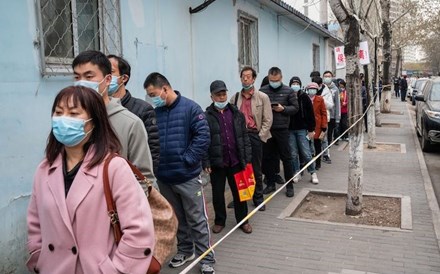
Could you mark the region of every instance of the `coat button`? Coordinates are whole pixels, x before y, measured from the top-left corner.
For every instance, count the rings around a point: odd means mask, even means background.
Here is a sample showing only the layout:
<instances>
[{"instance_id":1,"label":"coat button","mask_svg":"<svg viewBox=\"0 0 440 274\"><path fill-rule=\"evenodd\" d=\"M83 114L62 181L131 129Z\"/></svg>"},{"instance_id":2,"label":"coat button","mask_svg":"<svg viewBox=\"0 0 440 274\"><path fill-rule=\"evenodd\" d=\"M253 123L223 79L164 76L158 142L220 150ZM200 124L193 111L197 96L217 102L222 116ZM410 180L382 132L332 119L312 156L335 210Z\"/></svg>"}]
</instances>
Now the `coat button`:
<instances>
[{"instance_id":1,"label":"coat button","mask_svg":"<svg viewBox=\"0 0 440 274\"><path fill-rule=\"evenodd\" d=\"M38 273L36 274L40 273L39 270L39 268L38 270L35 266L34 269L33 269L35 273Z\"/></svg>"},{"instance_id":2,"label":"coat button","mask_svg":"<svg viewBox=\"0 0 440 274\"><path fill-rule=\"evenodd\" d=\"M76 246L73 246L71 250L74 255L76 255L77 254L77 250Z\"/></svg>"},{"instance_id":3,"label":"coat button","mask_svg":"<svg viewBox=\"0 0 440 274\"><path fill-rule=\"evenodd\" d=\"M54 251L54 247L53 244L49 244L48 247L50 251Z\"/></svg>"},{"instance_id":4,"label":"coat button","mask_svg":"<svg viewBox=\"0 0 440 274\"><path fill-rule=\"evenodd\" d=\"M144 255L147 256L149 256L151 253L151 249L150 248L146 248L144 251Z\"/></svg>"}]
</instances>

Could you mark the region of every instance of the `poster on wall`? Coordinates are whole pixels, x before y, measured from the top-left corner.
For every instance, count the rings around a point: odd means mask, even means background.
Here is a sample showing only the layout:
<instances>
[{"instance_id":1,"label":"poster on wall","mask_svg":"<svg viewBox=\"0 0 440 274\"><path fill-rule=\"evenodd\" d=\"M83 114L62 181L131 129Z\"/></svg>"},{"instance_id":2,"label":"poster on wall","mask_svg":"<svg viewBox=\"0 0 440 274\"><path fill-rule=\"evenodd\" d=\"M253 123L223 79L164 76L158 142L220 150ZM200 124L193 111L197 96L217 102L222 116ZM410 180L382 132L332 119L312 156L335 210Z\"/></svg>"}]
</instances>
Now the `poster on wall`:
<instances>
[{"instance_id":1,"label":"poster on wall","mask_svg":"<svg viewBox=\"0 0 440 274\"><path fill-rule=\"evenodd\" d=\"M366 65L370 63L370 58L368 49L368 45L367 41L362 41L364 42L360 42L359 47L359 52L358 52L360 64L362 65Z\"/></svg>"},{"instance_id":2,"label":"poster on wall","mask_svg":"<svg viewBox=\"0 0 440 274\"><path fill-rule=\"evenodd\" d=\"M336 69L340 69L345 68L346 64L346 61L344 51L344 46L334 47L335 55L335 57Z\"/></svg>"}]
</instances>

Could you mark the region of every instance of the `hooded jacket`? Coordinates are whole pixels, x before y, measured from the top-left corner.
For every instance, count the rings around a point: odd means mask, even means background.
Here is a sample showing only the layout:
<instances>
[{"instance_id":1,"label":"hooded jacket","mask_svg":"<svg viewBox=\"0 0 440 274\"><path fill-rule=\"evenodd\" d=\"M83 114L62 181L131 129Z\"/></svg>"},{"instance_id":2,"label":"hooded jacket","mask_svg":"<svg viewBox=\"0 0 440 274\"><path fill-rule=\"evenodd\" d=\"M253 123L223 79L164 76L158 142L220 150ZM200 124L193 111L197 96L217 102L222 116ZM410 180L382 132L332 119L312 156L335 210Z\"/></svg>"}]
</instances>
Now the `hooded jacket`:
<instances>
[{"instance_id":1,"label":"hooded jacket","mask_svg":"<svg viewBox=\"0 0 440 274\"><path fill-rule=\"evenodd\" d=\"M273 121L272 125L271 130L280 130L289 128L290 118L293 115L298 112L298 101L297 96L292 90L289 86L283 84L280 88L274 89L269 85L263 86L260 90L268 95L271 103L276 103L281 104L285 109L281 112L277 112L273 111Z\"/></svg>"},{"instance_id":2,"label":"hooded jacket","mask_svg":"<svg viewBox=\"0 0 440 274\"><path fill-rule=\"evenodd\" d=\"M148 137L148 144L151 152L153 163L154 171L156 174L159 163L160 152L159 135L158 128L156 122L156 115L154 109L150 104L145 101L131 96L131 94L127 89L125 95L121 99L121 104L131 112L137 116L143 121Z\"/></svg>"},{"instance_id":3,"label":"hooded jacket","mask_svg":"<svg viewBox=\"0 0 440 274\"><path fill-rule=\"evenodd\" d=\"M148 180L155 182L152 159L150 149L148 143L148 137L143 122L137 116L121 105L119 99L110 98L110 102L107 104L106 108L110 123L118 138L122 145L121 156L127 159L137 167Z\"/></svg>"}]
</instances>

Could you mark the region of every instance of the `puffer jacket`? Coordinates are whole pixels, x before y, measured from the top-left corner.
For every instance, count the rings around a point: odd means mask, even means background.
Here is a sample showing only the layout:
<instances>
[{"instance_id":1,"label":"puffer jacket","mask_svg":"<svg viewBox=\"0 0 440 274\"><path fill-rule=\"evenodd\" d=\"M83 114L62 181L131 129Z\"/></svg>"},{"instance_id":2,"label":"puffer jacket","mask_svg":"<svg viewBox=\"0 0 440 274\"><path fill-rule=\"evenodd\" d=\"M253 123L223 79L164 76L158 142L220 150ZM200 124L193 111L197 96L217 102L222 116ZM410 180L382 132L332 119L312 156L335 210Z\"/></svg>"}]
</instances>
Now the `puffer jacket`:
<instances>
[{"instance_id":1,"label":"puffer jacket","mask_svg":"<svg viewBox=\"0 0 440 274\"><path fill-rule=\"evenodd\" d=\"M148 137L148 145L149 145L153 163L154 172L157 173L157 169L159 165L160 149L158 128L156 122L156 115L153 107L149 103L145 101L131 96L130 92L126 89L126 93L121 99L121 104L131 112L137 116L143 121Z\"/></svg>"},{"instance_id":2,"label":"puffer jacket","mask_svg":"<svg viewBox=\"0 0 440 274\"><path fill-rule=\"evenodd\" d=\"M313 132L316 126L314 110L312 102L310 98L306 93L302 91L298 91L299 111L294 115L291 118L289 129L292 130L301 130L305 129L309 132Z\"/></svg>"},{"instance_id":3,"label":"puffer jacket","mask_svg":"<svg viewBox=\"0 0 440 274\"><path fill-rule=\"evenodd\" d=\"M290 117L298 112L298 102L297 95L292 90L289 86L283 84L280 88L274 89L269 85L263 86L260 90L268 95L269 99L272 104L277 103L281 104L285 109L281 112L277 112L273 111L273 121L272 125L271 130L275 130L288 129L290 122Z\"/></svg>"},{"instance_id":4,"label":"puffer jacket","mask_svg":"<svg viewBox=\"0 0 440 274\"><path fill-rule=\"evenodd\" d=\"M218 111L212 103L206 110L206 118L208 122L210 130L211 143L209 147L208 152L203 162L203 168L212 167L223 167L224 160L223 157L223 144L224 140L222 140L220 123L217 114ZM232 104L228 104L227 107L233 112L233 119L234 133L237 146L237 154L241 168L244 169L247 163L251 162L252 153L250 141L246 129L246 124L244 115Z\"/></svg>"},{"instance_id":5,"label":"puffer jacket","mask_svg":"<svg viewBox=\"0 0 440 274\"><path fill-rule=\"evenodd\" d=\"M160 143L160 163L156 176L159 181L169 184L180 184L188 181L198 176L202 169L202 160L210 144L210 138L209 127L204 112L198 104L191 100L183 96L177 91L175 91L178 96L172 105L155 108L157 123L159 129Z\"/></svg>"}]
</instances>

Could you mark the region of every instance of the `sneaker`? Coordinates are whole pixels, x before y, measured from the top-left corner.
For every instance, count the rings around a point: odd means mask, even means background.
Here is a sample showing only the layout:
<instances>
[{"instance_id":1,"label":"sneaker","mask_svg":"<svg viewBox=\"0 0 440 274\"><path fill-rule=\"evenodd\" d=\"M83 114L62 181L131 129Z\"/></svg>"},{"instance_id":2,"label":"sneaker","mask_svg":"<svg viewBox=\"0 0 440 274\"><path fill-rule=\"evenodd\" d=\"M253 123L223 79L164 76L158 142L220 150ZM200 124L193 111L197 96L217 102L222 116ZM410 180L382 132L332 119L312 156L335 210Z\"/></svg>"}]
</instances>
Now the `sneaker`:
<instances>
[{"instance_id":1,"label":"sneaker","mask_svg":"<svg viewBox=\"0 0 440 274\"><path fill-rule=\"evenodd\" d=\"M293 197L294 196L294 192L293 188L290 188L286 190L286 196L289 197Z\"/></svg>"},{"instance_id":2,"label":"sneaker","mask_svg":"<svg viewBox=\"0 0 440 274\"><path fill-rule=\"evenodd\" d=\"M201 273L204 274L215 274L215 271L212 265L204 264L202 264L201 269Z\"/></svg>"},{"instance_id":3,"label":"sneaker","mask_svg":"<svg viewBox=\"0 0 440 274\"><path fill-rule=\"evenodd\" d=\"M314 174L311 174L311 183L314 184L318 184L319 182L318 178L316 173L312 173Z\"/></svg>"},{"instance_id":4,"label":"sneaker","mask_svg":"<svg viewBox=\"0 0 440 274\"><path fill-rule=\"evenodd\" d=\"M177 253L170 261L169 263L169 267L174 268L175 268L179 267L183 265L187 262L192 260L195 258L195 254L193 254L189 256L182 254ZM210 272L205 272L208 273Z\"/></svg>"},{"instance_id":5,"label":"sneaker","mask_svg":"<svg viewBox=\"0 0 440 274\"><path fill-rule=\"evenodd\" d=\"M293 183L298 183L299 181L300 179L301 181L301 175L300 174L296 176L293 178Z\"/></svg>"},{"instance_id":6,"label":"sneaker","mask_svg":"<svg viewBox=\"0 0 440 274\"><path fill-rule=\"evenodd\" d=\"M276 190L275 186L268 185L263 191L263 194L268 194L275 191Z\"/></svg>"},{"instance_id":7,"label":"sneaker","mask_svg":"<svg viewBox=\"0 0 440 274\"><path fill-rule=\"evenodd\" d=\"M229 204L228 202L227 208L232 209L230 208L234 208L234 203L232 200Z\"/></svg>"},{"instance_id":8,"label":"sneaker","mask_svg":"<svg viewBox=\"0 0 440 274\"><path fill-rule=\"evenodd\" d=\"M331 164L332 163L330 158L328 157L330 156L323 156L323 161L327 163L327 164Z\"/></svg>"},{"instance_id":9,"label":"sneaker","mask_svg":"<svg viewBox=\"0 0 440 274\"><path fill-rule=\"evenodd\" d=\"M274 181L278 184L284 184L285 182L285 180L278 174L276 174L276 181Z\"/></svg>"}]
</instances>

